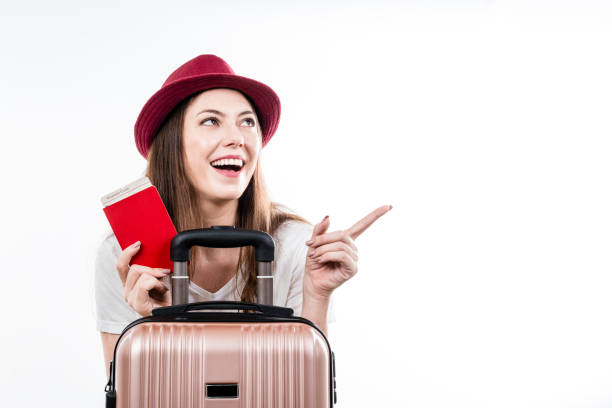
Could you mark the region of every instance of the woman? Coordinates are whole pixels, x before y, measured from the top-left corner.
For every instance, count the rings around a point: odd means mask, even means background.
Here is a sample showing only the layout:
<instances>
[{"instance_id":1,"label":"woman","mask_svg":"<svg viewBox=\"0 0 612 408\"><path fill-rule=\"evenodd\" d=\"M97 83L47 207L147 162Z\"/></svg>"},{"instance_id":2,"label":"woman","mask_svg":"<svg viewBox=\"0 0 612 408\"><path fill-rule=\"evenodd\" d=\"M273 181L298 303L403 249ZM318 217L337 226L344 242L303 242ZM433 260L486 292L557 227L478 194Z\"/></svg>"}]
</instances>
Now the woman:
<instances>
[{"instance_id":1,"label":"woman","mask_svg":"<svg viewBox=\"0 0 612 408\"><path fill-rule=\"evenodd\" d=\"M177 231L221 225L266 231L273 236L276 244L274 304L294 308L295 314L310 319L327 334L327 317L332 291L357 272L357 249L353 240L379 217L390 210L390 206L380 207L348 230L326 233L329 226L328 216L313 228L308 221L283 209L279 204L270 202L264 185L260 167L259 154L275 132L280 116L280 102L272 89L256 81L235 75L225 61L213 55L202 55L186 63L171 74L162 87L145 105L135 125L136 143L140 152L148 161L146 174L158 190ZM96 262L96 298L98 317L98 328L101 332L107 368L112 355L116 340L125 326L140 316L150 315L153 308L171 304L167 270L130 264L130 260L140 249L138 242L122 250L111 232L100 246ZM207 248L197 247L192 249L189 267L190 285L189 301L226 300L256 301L256 266L252 248Z\"/></svg>"}]
</instances>

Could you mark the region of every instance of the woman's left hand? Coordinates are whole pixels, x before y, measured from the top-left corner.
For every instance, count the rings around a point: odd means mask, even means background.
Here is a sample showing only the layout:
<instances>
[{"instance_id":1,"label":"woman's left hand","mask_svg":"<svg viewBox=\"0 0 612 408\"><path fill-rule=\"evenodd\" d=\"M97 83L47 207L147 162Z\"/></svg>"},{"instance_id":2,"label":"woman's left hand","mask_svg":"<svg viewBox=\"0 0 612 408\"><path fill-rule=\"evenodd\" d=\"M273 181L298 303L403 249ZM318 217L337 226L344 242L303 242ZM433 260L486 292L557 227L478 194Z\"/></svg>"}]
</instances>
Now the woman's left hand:
<instances>
[{"instance_id":1,"label":"woman's left hand","mask_svg":"<svg viewBox=\"0 0 612 408\"><path fill-rule=\"evenodd\" d=\"M379 218L390 210L392 206L386 205L378 208L346 230L342 230L326 233L329 226L329 217L325 217L322 222L315 226L311 240L306 243L309 247L307 253L303 286L304 295L311 296L316 299L328 299L334 290L357 273L357 249L354 240Z\"/></svg>"}]
</instances>

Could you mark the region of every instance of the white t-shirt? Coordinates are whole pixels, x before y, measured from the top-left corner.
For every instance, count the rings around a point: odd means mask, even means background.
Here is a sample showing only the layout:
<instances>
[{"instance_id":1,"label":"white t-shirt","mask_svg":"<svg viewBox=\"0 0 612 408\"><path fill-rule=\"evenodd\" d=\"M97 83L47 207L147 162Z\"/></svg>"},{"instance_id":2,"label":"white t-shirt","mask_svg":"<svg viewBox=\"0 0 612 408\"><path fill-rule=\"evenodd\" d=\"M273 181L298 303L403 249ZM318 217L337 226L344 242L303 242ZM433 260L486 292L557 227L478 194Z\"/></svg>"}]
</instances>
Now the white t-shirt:
<instances>
[{"instance_id":1,"label":"white t-shirt","mask_svg":"<svg viewBox=\"0 0 612 408\"><path fill-rule=\"evenodd\" d=\"M297 221L290 220L280 225L272 236L275 242L275 261L273 262L274 288L273 305L293 308L295 316L301 316L302 300L302 287L306 256L308 248L305 244L312 236L313 226ZM131 322L142 317L124 300L124 289L116 268L117 260L121 252L120 246L114 234L110 231L99 246L95 262L95 286L97 329L103 332L119 334ZM207 291L190 281L189 294L189 302L224 300L240 301L240 294L244 285L242 273L238 273L224 286L214 293ZM331 299L327 317L328 324L335 321L335 315L333 309L333 302ZM169 278L165 281L169 285Z\"/></svg>"}]
</instances>

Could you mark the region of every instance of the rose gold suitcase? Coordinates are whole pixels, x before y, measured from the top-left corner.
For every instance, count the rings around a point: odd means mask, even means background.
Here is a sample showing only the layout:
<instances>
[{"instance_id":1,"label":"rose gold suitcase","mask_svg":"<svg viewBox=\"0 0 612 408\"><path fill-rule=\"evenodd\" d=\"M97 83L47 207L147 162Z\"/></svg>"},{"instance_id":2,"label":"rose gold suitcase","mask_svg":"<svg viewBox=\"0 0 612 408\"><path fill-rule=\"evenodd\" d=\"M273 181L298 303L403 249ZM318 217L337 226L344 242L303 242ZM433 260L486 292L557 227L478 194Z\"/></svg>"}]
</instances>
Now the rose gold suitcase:
<instances>
[{"instance_id":1,"label":"rose gold suitcase","mask_svg":"<svg viewBox=\"0 0 612 408\"><path fill-rule=\"evenodd\" d=\"M336 401L334 356L324 333L308 320L294 315L292 309L272 306L273 277L271 273L271 263L274 257L274 242L268 234L260 231L244 230L226 226L215 226L211 228L180 232L171 242L171 257L174 262L172 281L173 306L155 309L152 315L132 322L121 334L115 348L106 391L106 406L121 408L293 408L333 407ZM235 247L251 245L255 247L255 256L258 263L258 304L241 302L205 302L186 304L188 283L187 266L190 250L193 245L213 247Z\"/></svg>"}]
</instances>

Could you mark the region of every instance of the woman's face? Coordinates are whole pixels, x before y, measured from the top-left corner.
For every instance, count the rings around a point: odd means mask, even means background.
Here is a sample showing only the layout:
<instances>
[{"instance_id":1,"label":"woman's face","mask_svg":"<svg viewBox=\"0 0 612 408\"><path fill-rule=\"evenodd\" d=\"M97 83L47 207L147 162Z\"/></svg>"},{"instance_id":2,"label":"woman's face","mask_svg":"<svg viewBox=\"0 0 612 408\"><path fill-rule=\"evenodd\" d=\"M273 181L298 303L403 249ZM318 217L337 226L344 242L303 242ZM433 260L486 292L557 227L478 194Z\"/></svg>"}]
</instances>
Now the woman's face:
<instances>
[{"instance_id":1,"label":"woman's face","mask_svg":"<svg viewBox=\"0 0 612 408\"><path fill-rule=\"evenodd\" d=\"M255 170L262 142L256 115L246 98L238 91L230 89L212 89L203 92L194 98L186 109L183 127L183 145L185 153L187 177L202 199L218 203L218 202L238 199L245 190ZM217 161L226 156L235 156L241 159L222 162ZM239 171L234 171L239 168L232 166L240 165Z\"/></svg>"}]
</instances>

